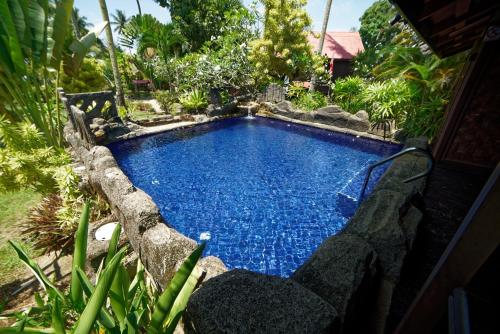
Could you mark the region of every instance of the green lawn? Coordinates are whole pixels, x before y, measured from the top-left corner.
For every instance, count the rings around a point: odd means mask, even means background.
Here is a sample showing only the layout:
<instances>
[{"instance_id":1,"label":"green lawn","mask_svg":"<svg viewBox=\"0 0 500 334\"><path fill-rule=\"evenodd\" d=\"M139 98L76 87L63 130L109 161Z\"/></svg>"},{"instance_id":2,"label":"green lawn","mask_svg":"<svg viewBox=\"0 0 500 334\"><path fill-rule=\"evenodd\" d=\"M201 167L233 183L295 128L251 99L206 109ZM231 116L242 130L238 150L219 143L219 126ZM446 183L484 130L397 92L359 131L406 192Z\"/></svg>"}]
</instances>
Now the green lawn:
<instances>
[{"instance_id":1,"label":"green lawn","mask_svg":"<svg viewBox=\"0 0 500 334\"><path fill-rule=\"evenodd\" d=\"M41 195L31 190L23 190L17 192L0 194L0 266L1 270L0 281L0 286L10 281L20 273L24 273L24 265L18 259L12 248L7 242L10 238L21 242L19 224L25 220L30 208L37 204L41 199ZM29 244L23 243L30 255L35 255Z\"/></svg>"}]
</instances>

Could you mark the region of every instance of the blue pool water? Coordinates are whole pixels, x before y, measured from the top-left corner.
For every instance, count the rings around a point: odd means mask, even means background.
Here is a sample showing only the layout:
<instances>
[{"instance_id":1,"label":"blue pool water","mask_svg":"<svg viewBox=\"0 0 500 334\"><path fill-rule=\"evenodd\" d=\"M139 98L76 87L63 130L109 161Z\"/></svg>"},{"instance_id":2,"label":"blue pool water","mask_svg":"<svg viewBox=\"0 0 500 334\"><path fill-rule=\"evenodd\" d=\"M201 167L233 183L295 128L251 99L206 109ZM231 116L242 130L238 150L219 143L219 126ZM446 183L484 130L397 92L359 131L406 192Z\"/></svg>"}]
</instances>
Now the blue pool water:
<instances>
[{"instance_id":1,"label":"blue pool water","mask_svg":"<svg viewBox=\"0 0 500 334\"><path fill-rule=\"evenodd\" d=\"M109 145L120 166L135 185L148 193L156 203L165 219L179 231L197 241L209 238L205 254L220 257L229 268L244 268L259 272L287 277L310 256L323 240L341 230L354 210L367 165L400 150L401 146L351 136L285 122L257 117L253 119L241 118L225 120L176 131L116 143ZM370 188L384 171L379 169L373 176Z\"/></svg>"}]
</instances>

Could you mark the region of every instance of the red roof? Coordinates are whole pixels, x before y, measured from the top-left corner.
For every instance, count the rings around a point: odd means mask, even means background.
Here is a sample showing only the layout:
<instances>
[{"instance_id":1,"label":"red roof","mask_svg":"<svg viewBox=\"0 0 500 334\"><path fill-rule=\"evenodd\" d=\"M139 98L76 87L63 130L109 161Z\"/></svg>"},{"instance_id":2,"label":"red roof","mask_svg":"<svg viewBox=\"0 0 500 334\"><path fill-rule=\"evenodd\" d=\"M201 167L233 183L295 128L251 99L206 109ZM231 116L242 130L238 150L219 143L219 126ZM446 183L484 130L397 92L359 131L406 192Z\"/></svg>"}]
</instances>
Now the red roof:
<instances>
[{"instance_id":1,"label":"red roof","mask_svg":"<svg viewBox=\"0 0 500 334\"><path fill-rule=\"evenodd\" d=\"M328 58L347 60L351 60L356 55L365 50L360 36L358 32L327 32L325 38L323 49L321 53L322 55L327 54ZM307 37L315 53L319 43L319 32L315 32ZM317 39L314 35L318 35Z\"/></svg>"}]
</instances>

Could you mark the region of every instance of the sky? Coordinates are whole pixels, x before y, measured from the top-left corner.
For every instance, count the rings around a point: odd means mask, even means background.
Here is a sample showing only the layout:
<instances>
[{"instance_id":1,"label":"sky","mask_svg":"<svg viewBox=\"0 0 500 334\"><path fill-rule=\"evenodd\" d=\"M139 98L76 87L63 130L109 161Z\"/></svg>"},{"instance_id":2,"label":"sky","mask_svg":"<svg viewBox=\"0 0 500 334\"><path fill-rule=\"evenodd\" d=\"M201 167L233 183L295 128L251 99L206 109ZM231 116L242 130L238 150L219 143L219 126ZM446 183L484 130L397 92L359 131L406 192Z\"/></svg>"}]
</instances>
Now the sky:
<instances>
[{"instance_id":1,"label":"sky","mask_svg":"<svg viewBox=\"0 0 500 334\"><path fill-rule=\"evenodd\" d=\"M351 27L359 28L359 18L363 13L375 0L333 0L327 31L349 31ZM90 23L97 24L102 21L98 0L75 0L75 5L80 11L80 16L86 16ZM313 30L318 32L321 28L323 19L325 0L309 0L306 9L313 22ZM171 21L168 10L159 6L152 0L140 0L142 13L148 13L154 16L160 21L165 23ZM138 13L137 5L135 0L106 0L110 15L116 11L116 9L122 9L128 18ZM247 6L254 0L243 0L244 5Z\"/></svg>"}]
</instances>

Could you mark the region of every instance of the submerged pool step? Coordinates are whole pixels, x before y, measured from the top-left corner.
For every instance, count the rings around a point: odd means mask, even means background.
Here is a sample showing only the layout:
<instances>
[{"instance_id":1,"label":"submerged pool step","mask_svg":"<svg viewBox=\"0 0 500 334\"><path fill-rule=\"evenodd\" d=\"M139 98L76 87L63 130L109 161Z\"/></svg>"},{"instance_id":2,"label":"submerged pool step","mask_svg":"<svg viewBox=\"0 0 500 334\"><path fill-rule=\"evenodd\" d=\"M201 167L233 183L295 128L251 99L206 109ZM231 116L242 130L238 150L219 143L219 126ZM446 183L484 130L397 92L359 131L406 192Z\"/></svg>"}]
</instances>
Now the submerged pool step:
<instances>
[{"instance_id":1,"label":"submerged pool step","mask_svg":"<svg viewBox=\"0 0 500 334\"><path fill-rule=\"evenodd\" d=\"M375 162L375 160L369 160L364 167L360 171L356 172L353 176L337 194L337 206L339 210L344 217L349 218L353 215L358 205L358 198L360 194L369 165ZM369 191L371 187L367 190ZM372 182L369 183L372 185Z\"/></svg>"}]
</instances>

